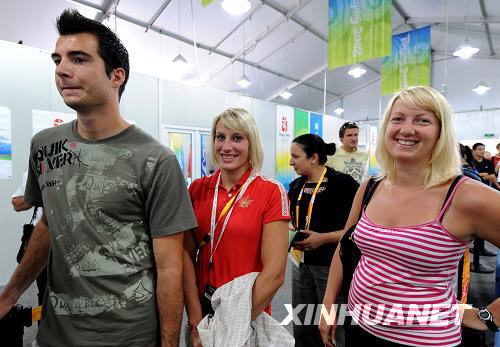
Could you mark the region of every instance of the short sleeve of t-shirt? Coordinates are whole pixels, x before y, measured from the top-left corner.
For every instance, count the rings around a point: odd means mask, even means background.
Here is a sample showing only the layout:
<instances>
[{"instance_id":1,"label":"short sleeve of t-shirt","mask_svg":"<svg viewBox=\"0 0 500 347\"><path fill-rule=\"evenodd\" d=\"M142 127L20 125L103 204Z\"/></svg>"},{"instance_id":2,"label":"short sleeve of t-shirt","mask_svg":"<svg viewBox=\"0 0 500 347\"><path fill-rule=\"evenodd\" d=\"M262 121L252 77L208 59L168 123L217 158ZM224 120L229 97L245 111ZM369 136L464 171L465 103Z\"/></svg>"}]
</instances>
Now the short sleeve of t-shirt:
<instances>
[{"instance_id":1,"label":"short sleeve of t-shirt","mask_svg":"<svg viewBox=\"0 0 500 347\"><path fill-rule=\"evenodd\" d=\"M197 226L196 219L192 207L182 172L175 156L171 155L159 161L153 176L146 203L146 213L149 218L149 222L151 233L153 237L160 237L191 229Z\"/></svg>"},{"instance_id":2,"label":"short sleeve of t-shirt","mask_svg":"<svg viewBox=\"0 0 500 347\"><path fill-rule=\"evenodd\" d=\"M270 194L266 209L265 208L263 219L263 225L274 221L281 220L289 220L290 218L289 205L287 193L281 183L277 182L273 182L273 187Z\"/></svg>"},{"instance_id":3,"label":"short sleeve of t-shirt","mask_svg":"<svg viewBox=\"0 0 500 347\"><path fill-rule=\"evenodd\" d=\"M38 176L33 165L34 165L34 161L30 159L35 155L36 148L35 143L36 135L31 142L31 147L28 168L28 173L27 177L25 190L24 195L24 200L33 206L39 206L43 207L42 193L37 179Z\"/></svg>"}]
</instances>

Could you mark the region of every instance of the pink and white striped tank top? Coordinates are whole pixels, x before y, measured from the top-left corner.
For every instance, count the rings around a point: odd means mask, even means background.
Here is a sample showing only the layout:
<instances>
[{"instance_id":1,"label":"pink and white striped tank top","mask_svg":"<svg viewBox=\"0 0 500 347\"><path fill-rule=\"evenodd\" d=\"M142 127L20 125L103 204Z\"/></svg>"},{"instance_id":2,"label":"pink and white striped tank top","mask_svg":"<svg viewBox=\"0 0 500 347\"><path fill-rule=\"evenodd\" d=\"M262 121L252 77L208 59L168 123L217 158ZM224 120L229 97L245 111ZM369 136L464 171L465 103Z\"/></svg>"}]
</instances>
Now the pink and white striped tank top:
<instances>
[{"instance_id":1,"label":"pink and white striped tank top","mask_svg":"<svg viewBox=\"0 0 500 347\"><path fill-rule=\"evenodd\" d=\"M442 226L441 221L455 194L458 186L468 178L461 178L454 187L436 219L427 223L406 227L387 227L371 223L364 210L353 235L355 242L361 251L362 256L353 276L348 299L348 307L354 321L371 334L390 341L411 346L457 346L461 341L461 328L456 295L452 290L452 281L457 273L458 263L464 252L468 243L460 241L453 236Z\"/></svg>"}]
</instances>

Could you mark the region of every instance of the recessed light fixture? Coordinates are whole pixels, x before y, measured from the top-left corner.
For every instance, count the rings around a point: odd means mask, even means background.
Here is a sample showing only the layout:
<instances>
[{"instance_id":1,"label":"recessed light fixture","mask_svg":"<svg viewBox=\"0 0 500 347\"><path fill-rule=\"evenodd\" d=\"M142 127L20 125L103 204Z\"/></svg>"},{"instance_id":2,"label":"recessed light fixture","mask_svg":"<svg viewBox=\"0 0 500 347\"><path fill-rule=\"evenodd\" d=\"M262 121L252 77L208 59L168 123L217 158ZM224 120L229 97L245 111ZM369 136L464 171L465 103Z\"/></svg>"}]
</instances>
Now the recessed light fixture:
<instances>
[{"instance_id":1,"label":"recessed light fixture","mask_svg":"<svg viewBox=\"0 0 500 347\"><path fill-rule=\"evenodd\" d=\"M471 44L467 38L453 53L454 56L459 57L464 59L468 59L473 55L479 52L480 49Z\"/></svg>"},{"instance_id":2,"label":"recessed light fixture","mask_svg":"<svg viewBox=\"0 0 500 347\"><path fill-rule=\"evenodd\" d=\"M288 100L293 94L287 90L283 91L280 95L280 97L286 100Z\"/></svg>"},{"instance_id":3,"label":"recessed light fixture","mask_svg":"<svg viewBox=\"0 0 500 347\"><path fill-rule=\"evenodd\" d=\"M475 88L472 89L473 91L479 95L485 94L485 93L491 89L485 82L482 81L478 83Z\"/></svg>"},{"instance_id":4,"label":"recessed light fixture","mask_svg":"<svg viewBox=\"0 0 500 347\"><path fill-rule=\"evenodd\" d=\"M343 114L344 110L342 107L339 107L335 109L334 112L336 115L340 115Z\"/></svg>"},{"instance_id":5,"label":"recessed light fixture","mask_svg":"<svg viewBox=\"0 0 500 347\"><path fill-rule=\"evenodd\" d=\"M348 74L355 78L359 78L360 77L367 72L366 71L366 70L362 65L358 64L354 64L350 69L348 72Z\"/></svg>"},{"instance_id":6,"label":"recessed light fixture","mask_svg":"<svg viewBox=\"0 0 500 347\"><path fill-rule=\"evenodd\" d=\"M251 6L250 2L247 0L223 0L221 3L221 7L227 12L233 15L240 15L250 10Z\"/></svg>"},{"instance_id":7,"label":"recessed light fixture","mask_svg":"<svg viewBox=\"0 0 500 347\"><path fill-rule=\"evenodd\" d=\"M249 87L252 83L248 77L243 73L243 74L239 80L238 79L237 83L240 87L245 89Z\"/></svg>"}]
</instances>

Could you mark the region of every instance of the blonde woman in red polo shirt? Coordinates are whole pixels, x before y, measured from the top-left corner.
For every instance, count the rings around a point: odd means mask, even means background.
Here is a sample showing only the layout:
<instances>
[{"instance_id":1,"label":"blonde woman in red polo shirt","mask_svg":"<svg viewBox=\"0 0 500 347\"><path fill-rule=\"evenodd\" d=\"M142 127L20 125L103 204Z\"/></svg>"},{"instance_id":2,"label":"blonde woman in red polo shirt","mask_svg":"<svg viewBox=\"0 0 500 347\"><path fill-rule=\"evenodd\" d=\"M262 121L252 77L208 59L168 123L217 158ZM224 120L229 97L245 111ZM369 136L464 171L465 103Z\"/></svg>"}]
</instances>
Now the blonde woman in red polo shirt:
<instances>
[{"instance_id":1,"label":"blonde woman in red polo shirt","mask_svg":"<svg viewBox=\"0 0 500 347\"><path fill-rule=\"evenodd\" d=\"M211 132L212 147L211 152L212 161L217 164L220 169L212 175L194 181L190 186L189 191L198 224L185 239L184 282L185 303L188 316L188 324L191 328L193 344L199 346L199 338L196 327L205 314L210 313L211 308L208 299L217 288L237 277L253 272L260 272L253 287L252 306L252 321L264 310L269 313L269 304L284 280L287 255L289 210L286 191L280 183L259 174L263 160L263 152L255 119L244 109L233 108L225 111L214 119Z\"/></svg>"}]
</instances>

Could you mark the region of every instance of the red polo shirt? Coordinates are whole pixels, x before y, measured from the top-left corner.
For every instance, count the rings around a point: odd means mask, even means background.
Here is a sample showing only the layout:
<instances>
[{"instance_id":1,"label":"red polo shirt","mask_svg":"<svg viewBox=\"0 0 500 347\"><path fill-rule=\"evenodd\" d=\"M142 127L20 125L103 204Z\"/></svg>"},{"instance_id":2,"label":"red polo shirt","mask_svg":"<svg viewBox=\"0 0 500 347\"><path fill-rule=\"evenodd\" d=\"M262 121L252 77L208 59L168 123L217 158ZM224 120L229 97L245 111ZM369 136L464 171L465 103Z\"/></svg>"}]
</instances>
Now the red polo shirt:
<instances>
[{"instance_id":1,"label":"red polo shirt","mask_svg":"<svg viewBox=\"0 0 500 347\"><path fill-rule=\"evenodd\" d=\"M262 272L261 248L263 225L278 220L284 220L288 221L290 217L287 193L281 183L258 174L233 209L222 238L215 252L212 267L209 275L208 266L211 250L210 243L201 247L196 268L198 289L200 296L208 282L217 288L239 276L252 272ZM211 214L215 188L220 170L212 175L195 180L189 187L189 192L198 224L195 230L195 238L197 243L201 242L210 229ZM219 183L216 219L217 219L225 205L245 182L250 174L250 168L241 178L237 184L228 191ZM219 238L225 217L222 217L215 231L214 248Z\"/></svg>"}]
</instances>

